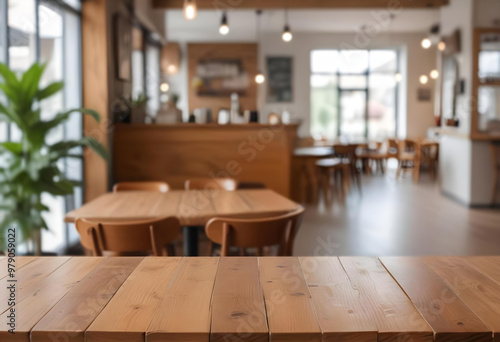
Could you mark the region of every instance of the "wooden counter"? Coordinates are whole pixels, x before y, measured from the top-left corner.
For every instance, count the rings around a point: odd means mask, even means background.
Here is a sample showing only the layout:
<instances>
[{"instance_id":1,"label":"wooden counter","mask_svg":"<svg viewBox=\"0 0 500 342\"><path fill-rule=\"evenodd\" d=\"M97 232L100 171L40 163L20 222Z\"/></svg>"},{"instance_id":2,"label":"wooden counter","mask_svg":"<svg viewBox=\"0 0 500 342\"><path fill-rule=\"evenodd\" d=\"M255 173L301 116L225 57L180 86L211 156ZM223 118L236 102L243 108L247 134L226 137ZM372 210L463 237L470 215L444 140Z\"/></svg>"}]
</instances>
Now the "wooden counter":
<instances>
[{"instance_id":1,"label":"wooden counter","mask_svg":"<svg viewBox=\"0 0 500 342\"><path fill-rule=\"evenodd\" d=\"M291 169L291 157L298 124L290 125L274 126L258 124L232 125L198 124L153 125L124 124L117 125L114 134L113 172L114 182L129 181L167 181L173 188L182 189L185 180L194 177L232 177L244 182L258 182L286 197L290 197Z\"/></svg>"},{"instance_id":2,"label":"wooden counter","mask_svg":"<svg viewBox=\"0 0 500 342\"><path fill-rule=\"evenodd\" d=\"M388 257L379 259L370 257L230 257L226 258L132 257L99 258L93 257L67 257L17 258L14 277L7 272L7 258L0 257L0 281L5 294L9 284L17 287L13 317L5 296L0 305L0 342L48 342L53 341L98 342L215 341L420 341L457 341L497 342L500 329L500 257ZM7 329L15 329L15 334L9 333Z\"/></svg>"}]
</instances>

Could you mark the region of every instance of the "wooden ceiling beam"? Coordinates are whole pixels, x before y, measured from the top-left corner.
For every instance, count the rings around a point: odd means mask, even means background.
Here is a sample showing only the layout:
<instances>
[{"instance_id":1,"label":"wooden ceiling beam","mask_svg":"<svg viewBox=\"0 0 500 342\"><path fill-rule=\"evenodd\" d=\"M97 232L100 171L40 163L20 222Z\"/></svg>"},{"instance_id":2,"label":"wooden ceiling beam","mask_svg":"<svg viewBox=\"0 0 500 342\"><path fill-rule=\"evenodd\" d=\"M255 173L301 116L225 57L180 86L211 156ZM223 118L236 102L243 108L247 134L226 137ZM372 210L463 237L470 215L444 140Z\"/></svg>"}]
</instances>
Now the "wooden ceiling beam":
<instances>
[{"instance_id":1,"label":"wooden ceiling beam","mask_svg":"<svg viewBox=\"0 0 500 342\"><path fill-rule=\"evenodd\" d=\"M205 10L216 9L281 9L285 8L292 9L350 9L373 8L399 8L400 5L403 8L437 8L448 4L450 0L196 0L197 8ZM157 9L179 9L183 7L183 0L153 0L153 7Z\"/></svg>"}]
</instances>

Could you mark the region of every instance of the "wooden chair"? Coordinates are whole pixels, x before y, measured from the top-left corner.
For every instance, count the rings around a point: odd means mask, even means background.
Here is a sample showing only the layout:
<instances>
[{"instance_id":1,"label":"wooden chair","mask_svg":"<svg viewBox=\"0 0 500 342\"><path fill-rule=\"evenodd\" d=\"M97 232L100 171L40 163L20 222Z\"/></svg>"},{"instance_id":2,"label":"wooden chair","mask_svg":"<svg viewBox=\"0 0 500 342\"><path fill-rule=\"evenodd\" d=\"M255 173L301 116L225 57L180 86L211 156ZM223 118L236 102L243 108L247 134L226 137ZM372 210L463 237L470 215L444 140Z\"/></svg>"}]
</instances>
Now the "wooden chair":
<instances>
[{"instance_id":1,"label":"wooden chair","mask_svg":"<svg viewBox=\"0 0 500 342\"><path fill-rule=\"evenodd\" d=\"M363 167L363 171L368 174L372 174L372 164L376 165L375 166L376 170L380 170L383 174L385 171L384 162L387 158L386 149L382 142L375 142L373 147L368 145L365 147L357 149L356 158L362 162Z\"/></svg>"},{"instance_id":2,"label":"wooden chair","mask_svg":"<svg viewBox=\"0 0 500 342\"><path fill-rule=\"evenodd\" d=\"M175 217L165 217L159 219L142 221L126 222L106 222L92 221L80 218L75 221L76 228L80 236L82 245L93 252L94 256L102 256L104 251L114 252L120 255L137 252L152 251L152 255L159 256L173 255L173 252L167 247L179 236L180 226L179 220Z\"/></svg>"},{"instance_id":3,"label":"wooden chair","mask_svg":"<svg viewBox=\"0 0 500 342\"><path fill-rule=\"evenodd\" d=\"M185 190L220 190L233 191L238 188L238 183L235 179L229 178L192 178L194 179L189 179L185 181Z\"/></svg>"},{"instance_id":4,"label":"wooden chair","mask_svg":"<svg viewBox=\"0 0 500 342\"><path fill-rule=\"evenodd\" d=\"M386 159L395 158L393 159L398 159L399 153L399 144L397 140L395 139L387 139L387 144Z\"/></svg>"},{"instance_id":5,"label":"wooden chair","mask_svg":"<svg viewBox=\"0 0 500 342\"><path fill-rule=\"evenodd\" d=\"M350 172L350 167L342 162L341 158L324 158L316 161L316 166L319 176L318 178L319 184L318 188L323 190L323 195L325 203L329 204L331 201L331 193L336 190L340 190L341 200L344 202L347 185L347 176L346 174Z\"/></svg>"},{"instance_id":6,"label":"wooden chair","mask_svg":"<svg viewBox=\"0 0 500 342\"><path fill-rule=\"evenodd\" d=\"M398 156L398 167L396 175L398 179L403 169L412 169L413 173L414 182L417 183L419 179L420 165L420 148L418 143L413 140L408 139L399 141Z\"/></svg>"},{"instance_id":7,"label":"wooden chair","mask_svg":"<svg viewBox=\"0 0 500 342\"><path fill-rule=\"evenodd\" d=\"M170 190L169 185L165 182L122 182L115 184L113 188L113 192L132 191L147 191L164 193Z\"/></svg>"},{"instance_id":8,"label":"wooden chair","mask_svg":"<svg viewBox=\"0 0 500 342\"><path fill-rule=\"evenodd\" d=\"M348 174L349 178L347 181L349 185L352 179L356 182L360 191L361 189L361 174L356 165L357 162L356 151L359 145L355 144L336 144L332 147L334 148L334 153L335 157L340 158L344 164L348 167L349 171Z\"/></svg>"},{"instance_id":9,"label":"wooden chair","mask_svg":"<svg viewBox=\"0 0 500 342\"><path fill-rule=\"evenodd\" d=\"M217 243L221 245L221 256L229 256L230 247L239 247L241 254L244 255L244 248L257 248L257 255L262 255L262 248L268 246L279 245L278 256L291 256L293 252L293 245L295 237L300 225L304 208L301 207L295 211L281 216L268 218L246 219L224 218L212 218L206 225L205 230L208 237L212 242Z\"/></svg>"},{"instance_id":10,"label":"wooden chair","mask_svg":"<svg viewBox=\"0 0 500 342\"><path fill-rule=\"evenodd\" d=\"M495 205L496 201L498 185L498 178L500 170L500 160L499 156L500 150L500 142L496 141L497 142L491 142L490 146L491 156L493 167L493 182L491 198L491 206Z\"/></svg>"}]
</instances>

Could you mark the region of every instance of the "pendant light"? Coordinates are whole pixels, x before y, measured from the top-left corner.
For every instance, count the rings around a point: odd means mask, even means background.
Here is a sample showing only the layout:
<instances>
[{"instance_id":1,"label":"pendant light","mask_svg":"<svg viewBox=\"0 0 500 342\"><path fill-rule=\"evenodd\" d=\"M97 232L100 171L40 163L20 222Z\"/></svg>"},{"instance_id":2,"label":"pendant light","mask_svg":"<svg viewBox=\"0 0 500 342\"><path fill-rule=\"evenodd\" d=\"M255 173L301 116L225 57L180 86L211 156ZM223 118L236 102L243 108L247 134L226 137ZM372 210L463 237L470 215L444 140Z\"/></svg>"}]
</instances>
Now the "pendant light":
<instances>
[{"instance_id":1,"label":"pendant light","mask_svg":"<svg viewBox=\"0 0 500 342\"><path fill-rule=\"evenodd\" d=\"M262 11L261 10L257 10L256 13L257 17L256 24L256 39L259 44L260 42L260 17L262 13ZM255 81L257 84L261 84L265 82L265 77L263 73L259 70L255 77Z\"/></svg>"},{"instance_id":2,"label":"pendant light","mask_svg":"<svg viewBox=\"0 0 500 342\"><path fill-rule=\"evenodd\" d=\"M223 12L222 18L221 20L221 24L219 28L219 33L222 35L226 35L229 33L230 29L228 25L227 15L226 12Z\"/></svg>"},{"instance_id":3,"label":"pendant light","mask_svg":"<svg viewBox=\"0 0 500 342\"><path fill-rule=\"evenodd\" d=\"M288 17L288 11L289 10L285 9L285 23L284 30L282 36L282 40L285 42L290 42L293 38L293 36L290 29Z\"/></svg>"},{"instance_id":4,"label":"pendant light","mask_svg":"<svg viewBox=\"0 0 500 342\"><path fill-rule=\"evenodd\" d=\"M193 20L196 18L197 14L197 9L196 0L184 0L183 11L183 12L185 19L189 20Z\"/></svg>"},{"instance_id":5,"label":"pendant light","mask_svg":"<svg viewBox=\"0 0 500 342\"><path fill-rule=\"evenodd\" d=\"M392 28L393 22L395 18L395 14L392 14L391 12L389 19L389 23L388 32L389 40L392 44L392 38L393 38L392 34L393 30ZM403 77L401 73L397 70L396 71L394 75L394 79L396 83L400 83L402 81ZM399 69L399 61L397 60L396 64L398 69Z\"/></svg>"}]
</instances>

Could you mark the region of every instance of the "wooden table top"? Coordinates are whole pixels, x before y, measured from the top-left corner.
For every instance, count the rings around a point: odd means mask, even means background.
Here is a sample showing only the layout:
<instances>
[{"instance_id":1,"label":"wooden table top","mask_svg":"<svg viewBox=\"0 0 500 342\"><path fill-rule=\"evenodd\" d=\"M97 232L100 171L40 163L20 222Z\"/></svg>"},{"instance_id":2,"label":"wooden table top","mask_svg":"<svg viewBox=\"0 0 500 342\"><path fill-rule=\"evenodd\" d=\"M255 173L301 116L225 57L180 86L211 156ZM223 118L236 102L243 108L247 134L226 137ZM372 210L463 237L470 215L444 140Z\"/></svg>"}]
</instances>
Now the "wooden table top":
<instances>
[{"instance_id":1,"label":"wooden table top","mask_svg":"<svg viewBox=\"0 0 500 342\"><path fill-rule=\"evenodd\" d=\"M75 341L88 342L147 341L424 341L500 341L500 327L500 257L386 257L382 258L360 257L233 257L229 258L129 257L104 258L90 257L19 257L16 261L15 335L8 332L10 306L5 295L0 297L0 341ZM7 258L0 258L0 289L5 292L12 279L7 272Z\"/></svg>"},{"instance_id":2,"label":"wooden table top","mask_svg":"<svg viewBox=\"0 0 500 342\"><path fill-rule=\"evenodd\" d=\"M299 205L269 189L257 189L255 190L221 191L199 190L174 190L163 193L136 191L113 193L105 194L75 210L71 211L65 217L65 222L74 222L76 218L83 218L108 221L115 220L152 219L165 216L177 216L183 226L198 226L203 225L212 218L218 216L245 217L258 217L283 214L297 209Z\"/></svg>"}]
</instances>

